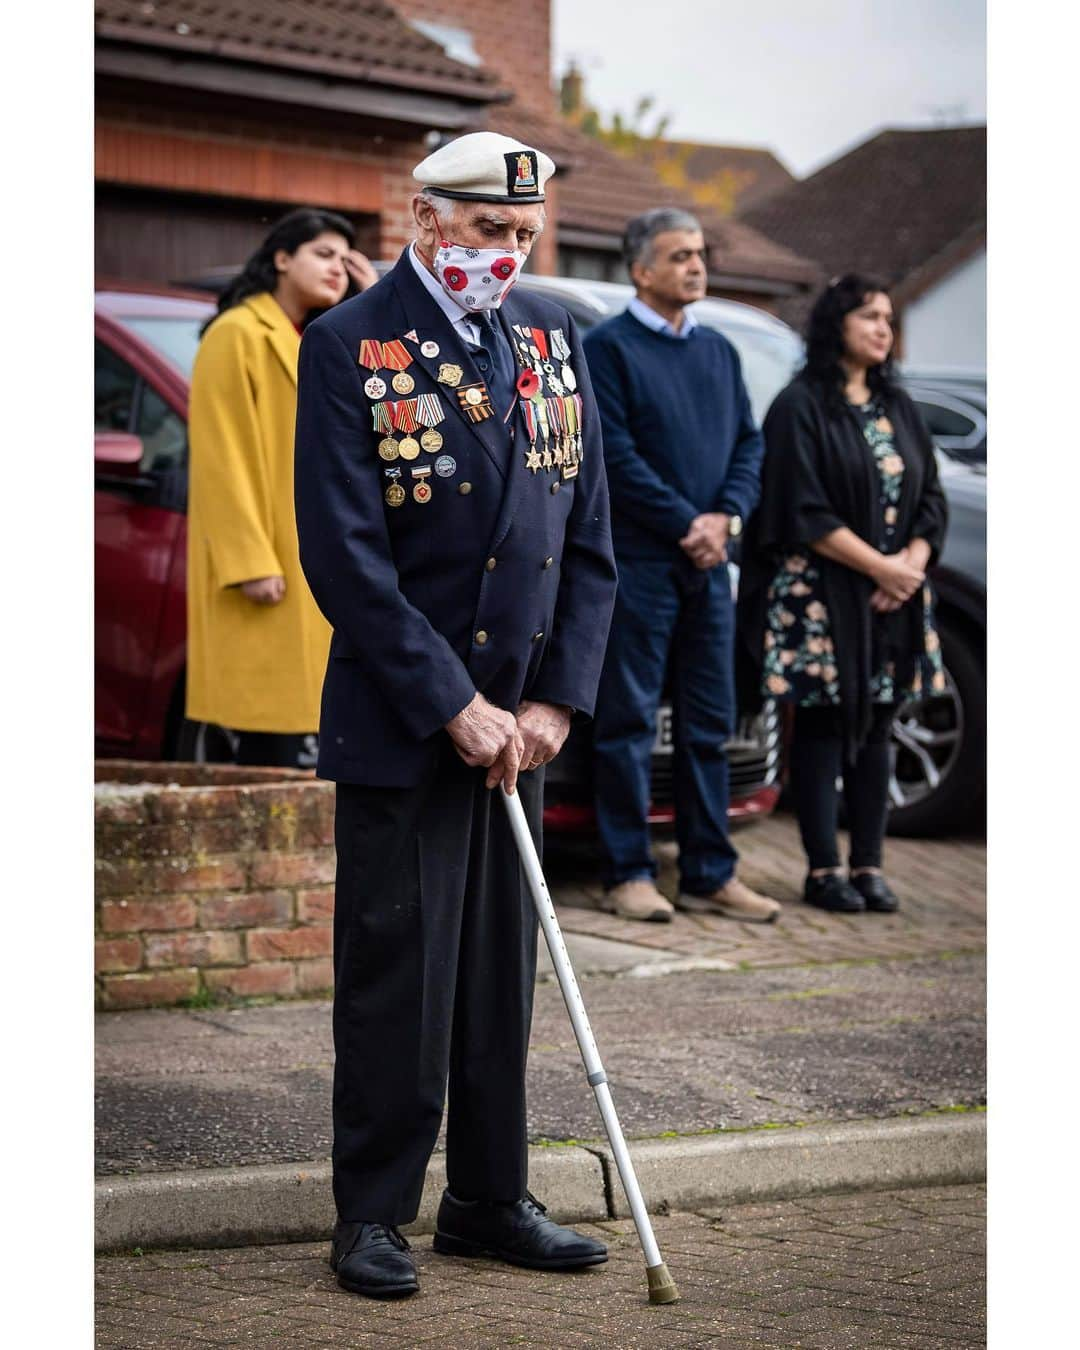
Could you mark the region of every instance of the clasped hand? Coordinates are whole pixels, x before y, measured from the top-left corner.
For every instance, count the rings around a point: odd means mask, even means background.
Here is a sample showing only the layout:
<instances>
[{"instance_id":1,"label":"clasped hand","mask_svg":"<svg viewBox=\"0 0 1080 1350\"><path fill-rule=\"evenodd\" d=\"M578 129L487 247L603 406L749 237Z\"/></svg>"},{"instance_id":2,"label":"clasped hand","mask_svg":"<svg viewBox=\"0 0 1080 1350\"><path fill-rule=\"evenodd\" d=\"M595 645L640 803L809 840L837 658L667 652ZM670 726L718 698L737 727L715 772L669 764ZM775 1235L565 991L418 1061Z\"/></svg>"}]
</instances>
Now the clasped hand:
<instances>
[{"instance_id":1,"label":"clasped hand","mask_svg":"<svg viewBox=\"0 0 1080 1350\"><path fill-rule=\"evenodd\" d=\"M569 710L547 703L524 701L519 705L517 716L495 706L477 693L466 707L445 725L458 754L466 764L475 767L488 767L485 786L490 790L502 782L508 793L514 792L519 772L531 770L549 762L560 750L569 731L570 715Z\"/></svg>"},{"instance_id":2,"label":"clasped hand","mask_svg":"<svg viewBox=\"0 0 1080 1350\"><path fill-rule=\"evenodd\" d=\"M899 609L918 591L925 581L925 569L915 557L910 545L895 554L882 556L873 576L876 586L870 600L871 608L878 613L890 613Z\"/></svg>"},{"instance_id":3,"label":"clasped hand","mask_svg":"<svg viewBox=\"0 0 1080 1350\"><path fill-rule=\"evenodd\" d=\"M692 520L686 535L679 542L680 546L699 570L708 570L727 560L727 546L731 517L723 513L704 513Z\"/></svg>"}]
</instances>

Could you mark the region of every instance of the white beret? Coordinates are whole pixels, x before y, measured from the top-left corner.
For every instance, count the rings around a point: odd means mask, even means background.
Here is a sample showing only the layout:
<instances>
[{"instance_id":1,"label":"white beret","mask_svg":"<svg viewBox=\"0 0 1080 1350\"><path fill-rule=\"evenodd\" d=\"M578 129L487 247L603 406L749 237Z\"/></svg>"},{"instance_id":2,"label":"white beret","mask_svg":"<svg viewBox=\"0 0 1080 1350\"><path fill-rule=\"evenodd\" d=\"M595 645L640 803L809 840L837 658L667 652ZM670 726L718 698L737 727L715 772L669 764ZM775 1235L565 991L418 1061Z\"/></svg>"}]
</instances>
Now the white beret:
<instances>
[{"instance_id":1,"label":"white beret","mask_svg":"<svg viewBox=\"0 0 1080 1350\"><path fill-rule=\"evenodd\" d=\"M486 131L464 135L448 143L432 153L413 170L414 179L433 194L453 199L532 203L544 201L544 186L555 170L555 164L546 154L515 139L493 132Z\"/></svg>"}]
</instances>

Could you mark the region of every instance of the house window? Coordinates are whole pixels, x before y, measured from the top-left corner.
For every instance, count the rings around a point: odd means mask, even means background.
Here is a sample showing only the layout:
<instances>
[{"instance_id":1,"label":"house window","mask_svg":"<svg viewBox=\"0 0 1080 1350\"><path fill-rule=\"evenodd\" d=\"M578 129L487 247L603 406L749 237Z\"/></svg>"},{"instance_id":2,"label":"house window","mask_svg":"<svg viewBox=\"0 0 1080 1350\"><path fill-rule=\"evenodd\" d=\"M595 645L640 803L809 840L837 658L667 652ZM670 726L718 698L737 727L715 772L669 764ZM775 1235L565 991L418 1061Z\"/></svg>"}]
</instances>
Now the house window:
<instances>
[{"instance_id":1,"label":"house window","mask_svg":"<svg viewBox=\"0 0 1080 1350\"><path fill-rule=\"evenodd\" d=\"M625 265L618 253L604 250L561 245L558 250L559 273L564 276L587 280L625 283L628 279Z\"/></svg>"}]
</instances>

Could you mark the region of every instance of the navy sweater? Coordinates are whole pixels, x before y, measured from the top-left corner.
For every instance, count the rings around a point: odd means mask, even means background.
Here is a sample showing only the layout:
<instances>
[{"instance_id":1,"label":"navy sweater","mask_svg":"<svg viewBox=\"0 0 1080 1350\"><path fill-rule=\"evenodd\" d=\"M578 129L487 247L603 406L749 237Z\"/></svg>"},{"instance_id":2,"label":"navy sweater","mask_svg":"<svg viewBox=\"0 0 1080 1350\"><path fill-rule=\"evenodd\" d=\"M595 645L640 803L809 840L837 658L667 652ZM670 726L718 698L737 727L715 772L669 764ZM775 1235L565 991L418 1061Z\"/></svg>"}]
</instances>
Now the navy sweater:
<instances>
[{"instance_id":1,"label":"navy sweater","mask_svg":"<svg viewBox=\"0 0 1080 1350\"><path fill-rule=\"evenodd\" d=\"M611 505L612 536L617 558L682 556L678 544L696 515L721 511L747 519L758 500L763 441L754 423L736 348L718 332L699 324L686 339L653 332L627 311L591 329L583 343L600 414Z\"/></svg>"}]
</instances>

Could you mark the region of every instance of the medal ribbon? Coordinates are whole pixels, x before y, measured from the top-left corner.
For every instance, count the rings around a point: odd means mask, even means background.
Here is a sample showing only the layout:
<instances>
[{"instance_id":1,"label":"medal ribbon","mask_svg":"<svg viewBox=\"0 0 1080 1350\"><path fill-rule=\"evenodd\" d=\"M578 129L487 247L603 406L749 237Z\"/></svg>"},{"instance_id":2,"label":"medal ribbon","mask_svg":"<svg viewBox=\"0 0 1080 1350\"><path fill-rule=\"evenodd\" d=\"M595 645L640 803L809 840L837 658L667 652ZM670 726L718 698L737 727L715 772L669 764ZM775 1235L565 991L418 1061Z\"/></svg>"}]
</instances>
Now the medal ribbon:
<instances>
[{"instance_id":1,"label":"medal ribbon","mask_svg":"<svg viewBox=\"0 0 1080 1350\"><path fill-rule=\"evenodd\" d=\"M376 373L384 365L383 354L383 346L378 340L370 339L363 339L360 344L358 360L359 365Z\"/></svg>"},{"instance_id":2,"label":"medal ribbon","mask_svg":"<svg viewBox=\"0 0 1080 1350\"><path fill-rule=\"evenodd\" d=\"M535 344L540 354L542 361L548 361L548 348L547 335L542 328L532 328L531 331Z\"/></svg>"},{"instance_id":3,"label":"medal ribbon","mask_svg":"<svg viewBox=\"0 0 1080 1350\"><path fill-rule=\"evenodd\" d=\"M395 340L382 345L382 365L389 369L396 371L403 371L411 364L413 358L401 340Z\"/></svg>"},{"instance_id":4,"label":"medal ribbon","mask_svg":"<svg viewBox=\"0 0 1080 1350\"><path fill-rule=\"evenodd\" d=\"M445 419L445 413L437 394L425 394L419 396L414 400L417 410L417 416L420 423L426 427L431 428L435 427Z\"/></svg>"},{"instance_id":5,"label":"medal ribbon","mask_svg":"<svg viewBox=\"0 0 1080 1350\"><path fill-rule=\"evenodd\" d=\"M537 412L540 429L546 445L550 437L550 429L548 417L548 405L546 400L542 399L538 399L533 402Z\"/></svg>"},{"instance_id":6,"label":"medal ribbon","mask_svg":"<svg viewBox=\"0 0 1080 1350\"><path fill-rule=\"evenodd\" d=\"M562 361L568 361L570 354L570 350L562 329L553 329L551 334L552 342L552 349L556 356Z\"/></svg>"},{"instance_id":7,"label":"medal ribbon","mask_svg":"<svg viewBox=\"0 0 1080 1350\"><path fill-rule=\"evenodd\" d=\"M535 403L531 400L520 400L526 424L530 445L535 446L538 431L536 409Z\"/></svg>"},{"instance_id":8,"label":"medal ribbon","mask_svg":"<svg viewBox=\"0 0 1080 1350\"><path fill-rule=\"evenodd\" d=\"M391 409L391 414L394 428L403 432L407 435L412 433L418 425L416 418L416 399L406 399L395 402L387 402L386 406Z\"/></svg>"},{"instance_id":9,"label":"medal ribbon","mask_svg":"<svg viewBox=\"0 0 1080 1350\"><path fill-rule=\"evenodd\" d=\"M390 413L391 403L377 403L372 406L373 424L375 432L387 434L394 429Z\"/></svg>"}]
</instances>

